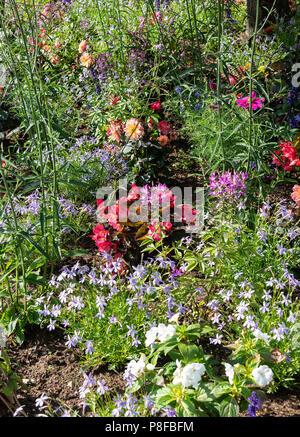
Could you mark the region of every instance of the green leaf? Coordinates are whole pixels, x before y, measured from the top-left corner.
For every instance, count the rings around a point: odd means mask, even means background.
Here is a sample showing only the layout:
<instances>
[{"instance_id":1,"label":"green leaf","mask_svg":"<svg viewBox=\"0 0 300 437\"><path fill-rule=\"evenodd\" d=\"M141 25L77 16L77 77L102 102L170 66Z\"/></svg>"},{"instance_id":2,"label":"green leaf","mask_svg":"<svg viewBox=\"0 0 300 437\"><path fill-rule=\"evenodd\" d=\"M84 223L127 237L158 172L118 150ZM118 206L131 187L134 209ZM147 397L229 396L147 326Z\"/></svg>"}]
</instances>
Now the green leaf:
<instances>
[{"instance_id":1,"label":"green leaf","mask_svg":"<svg viewBox=\"0 0 300 437\"><path fill-rule=\"evenodd\" d=\"M195 399L199 402L211 402L215 400L215 398L213 395L210 387L203 383L199 385L195 394Z\"/></svg>"},{"instance_id":2,"label":"green leaf","mask_svg":"<svg viewBox=\"0 0 300 437\"><path fill-rule=\"evenodd\" d=\"M35 271L37 272L32 272L27 275L25 280L31 284L39 284L44 285L48 282L45 277L44 277L39 274L39 271ZM20 279L22 279L21 277Z\"/></svg>"},{"instance_id":3,"label":"green leaf","mask_svg":"<svg viewBox=\"0 0 300 437\"><path fill-rule=\"evenodd\" d=\"M184 416L189 417L197 417L197 411L194 404L191 400L187 399L186 399L181 402L184 412Z\"/></svg>"},{"instance_id":4,"label":"green leaf","mask_svg":"<svg viewBox=\"0 0 300 437\"><path fill-rule=\"evenodd\" d=\"M197 267L198 263L198 261L194 261L190 263L189 263L188 267L186 269L186 273L191 271Z\"/></svg>"},{"instance_id":5,"label":"green leaf","mask_svg":"<svg viewBox=\"0 0 300 437\"><path fill-rule=\"evenodd\" d=\"M188 345L184 343L180 343L178 346L178 348L186 364L195 361L198 357L199 359L199 348L195 345Z\"/></svg>"},{"instance_id":6,"label":"green leaf","mask_svg":"<svg viewBox=\"0 0 300 437\"><path fill-rule=\"evenodd\" d=\"M217 398L223 396L223 395L231 392L232 391L232 387L231 386L228 382L218 383L215 387L212 388L211 394L215 397Z\"/></svg>"},{"instance_id":7,"label":"green leaf","mask_svg":"<svg viewBox=\"0 0 300 437\"><path fill-rule=\"evenodd\" d=\"M71 250L66 253L66 256L71 257L73 257L85 255L89 254L89 251L81 249L73 249L75 250Z\"/></svg>"},{"instance_id":8,"label":"green leaf","mask_svg":"<svg viewBox=\"0 0 300 437\"><path fill-rule=\"evenodd\" d=\"M158 390L155 397L155 403L157 407L161 408L166 406L169 405L171 401L175 400L175 397L173 392L171 388L167 386Z\"/></svg>"},{"instance_id":9,"label":"green leaf","mask_svg":"<svg viewBox=\"0 0 300 437\"><path fill-rule=\"evenodd\" d=\"M49 259L49 257L41 247L41 246L37 244L31 236L27 233L23 231L19 231L20 235L22 236L32 244L42 255L48 259Z\"/></svg>"},{"instance_id":10,"label":"green leaf","mask_svg":"<svg viewBox=\"0 0 300 437\"><path fill-rule=\"evenodd\" d=\"M19 320L19 316L16 317L16 318L9 322L5 330L5 333L8 338L15 330L17 324Z\"/></svg>"},{"instance_id":11,"label":"green leaf","mask_svg":"<svg viewBox=\"0 0 300 437\"><path fill-rule=\"evenodd\" d=\"M249 398L251 394L251 390L244 386L241 389L241 393L244 398L247 399L248 399L248 396Z\"/></svg>"},{"instance_id":12,"label":"green leaf","mask_svg":"<svg viewBox=\"0 0 300 437\"><path fill-rule=\"evenodd\" d=\"M236 399L235 399L231 397L228 397L222 401L219 407L220 416L223 417L237 417L239 413L239 407L237 402Z\"/></svg>"},{"instance_id":13,"label":"green leaf","mask_svg":"<svg viewBox=\"0 0 300 437\"><path fill-rule=\"evenodd\" d=\"M44 257L40 257L38 258L32 262L28 268L28 270L29 272L43 266L45 264L46 260Z\"/></svg>"}]
</instances>

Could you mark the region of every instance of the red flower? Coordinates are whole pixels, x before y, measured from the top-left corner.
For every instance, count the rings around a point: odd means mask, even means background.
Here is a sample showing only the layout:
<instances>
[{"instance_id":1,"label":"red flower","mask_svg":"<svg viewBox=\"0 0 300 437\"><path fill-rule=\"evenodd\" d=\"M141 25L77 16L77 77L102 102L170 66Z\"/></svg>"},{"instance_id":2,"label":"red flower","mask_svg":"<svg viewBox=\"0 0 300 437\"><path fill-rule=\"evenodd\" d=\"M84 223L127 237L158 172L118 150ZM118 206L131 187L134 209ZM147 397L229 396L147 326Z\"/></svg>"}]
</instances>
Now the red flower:
<instances>
[{"instance_id":1,"label":"red flower","mask_svg":"<svg viewBox=\"0 0 300 437\"><path fill-rule=\"evenodd\" d=\"M169 124L164 120L159 122L158 128L162 135L167 135L171 132L172 128L170 124Z\"/></svg>"},{"instance_id":2,"label":"red flower","mask_svg":"<svg viewBox=\"0 0 300 437\"><path fill-rule=\"evenodd\" d=\"M110 106L113 106L120 100L117 95L116 97L112 98L110 102Z\"/></svg>"},{"instance_id":3,"label":"red flower","mask_svg":"<svg viewBox=\"0 0 300 437\"><path fill-rule=\"evenodd\" d=\"M162 107L160 101L158 101L154 102L153 105L152 103L150 107L153 111L154 110L158 111L162 109Z\"/></svg>"},{"instance_id":4,"label":"red flower","mask_svg":"<svg viewBox=\"0 0 300 437\"><path fill-rule=\"evenodd\" d=\"M164 222L163 225L165 230L169 232L170 232L172 228L172 224L169 222Z\"/></svg>"},{"instance_id":5,"label":"red flower","mask_svg":"<svg viewBox=\"0 0 300 437\"><path fill-rule=\"evenodd\" d=\"M234 86L234 84L235 86L238 80L237 78L233 76L229 76L229 80L230 84Z\"/></svg>"},{"instance_id":6,"label":"red flower","mask_svg":"<svg viewBox=\"0 0 300 437\"><path fill-rule=\"evenodd\" d=\"M276 150L273 155L273 163L277 165L278 167L283 166L284 171L292 171L295 166L299 166L300 168L300 156L296 149L292 144L293 143L289 142L280 141L280 150ZM276 158L279 157L280 159Z\"/></svg>"}]
</instances>

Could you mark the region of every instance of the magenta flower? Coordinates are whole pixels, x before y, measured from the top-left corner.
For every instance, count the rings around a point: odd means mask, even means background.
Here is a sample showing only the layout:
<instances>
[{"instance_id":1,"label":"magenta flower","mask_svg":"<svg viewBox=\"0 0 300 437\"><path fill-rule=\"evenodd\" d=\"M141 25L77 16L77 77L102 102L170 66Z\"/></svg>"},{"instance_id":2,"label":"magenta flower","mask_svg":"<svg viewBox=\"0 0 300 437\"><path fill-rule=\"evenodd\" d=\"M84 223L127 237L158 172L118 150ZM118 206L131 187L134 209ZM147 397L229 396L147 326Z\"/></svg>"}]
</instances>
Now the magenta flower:
<instances>
[{"instance_id":1,"label":"magenta flower","mask_svg":"<svg viewBox=\"0 0 300 437\"><path fill-rule=\"evenodd\" d=\"M255 110L262 107L262 103L266 99L257 97L255 92L252 92L252 109ZM244 97L236 100L237 104L237 106L242 107L249 110L250 104L250 97Z\"/></svg>"}]
</instances>

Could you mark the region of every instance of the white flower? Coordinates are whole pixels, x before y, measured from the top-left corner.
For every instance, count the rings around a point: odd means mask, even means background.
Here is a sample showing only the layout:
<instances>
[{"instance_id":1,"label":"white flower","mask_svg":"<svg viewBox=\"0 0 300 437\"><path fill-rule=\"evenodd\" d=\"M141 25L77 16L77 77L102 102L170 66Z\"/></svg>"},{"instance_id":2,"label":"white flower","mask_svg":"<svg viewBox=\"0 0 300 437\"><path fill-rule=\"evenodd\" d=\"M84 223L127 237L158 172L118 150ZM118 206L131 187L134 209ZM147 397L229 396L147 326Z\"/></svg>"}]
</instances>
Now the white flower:
<instances>
[{"instance_id":1,"label":"white flower","mask_svg":"<svg viewBox=\"0 0 300 437\"><path fill-rule=\"evenodd\" d=\"M206 370L204 365L200 363L191 363L193 364L189 364L183 368L182 373L182 382L183 386L187 387L192 386L196 389L198 386L202 376L205 372Z\"/></svg>"},{"instance_id":2,"label":"white flower","mask_svg":"<svg viewBox=\"0 0 300 437\"><path fill-rule=\"evenodd\" d=\"M146 365L146 369L149 371L151 371L155 369L155 366L153 364L149 363Z\"/></svg>"},{"instance_id":3,"label":"white flower","mask_svg":"<svg viewBox=\"0 0 300 437\"><path fill-rule=\"evenodd\" d=\"M178 321L180 317L181 314L179 313L174 314L170 319L169 319L171 323L178 323Z\"/></svg>"},{"instance_id":4,"label":"white flower","mask_svg":"<svg viewBox=\"0 0 300 437\"><path fill-rule=\"evenodd\" d=\"M273 379L273 372L267 365L263 365L254 369L252 372L252 376L257 385L261 386L259 387L264 387L270 383Z\"/></svg>"},{"instance_id":5,"label":"white flower","mask_svg":"<svg viewBox=\"0 0 300 437\"><path fill-rule=\"evenodd\" d=\"M176 330L174 326L169 324L168 326L165 325L161 323L157 326L159 327L153 327L148 331L146 333L146 339L145 343L146 347L150 346L151 345L157 340L161 341L159 342L164 342L170 338L175 334Z\"/></svg>"},{"instance_id":6,"label":"white flower","mask_svg":"<svg viewBox=\"0 0 300 437\"><path fill-rule=\"evenodd\" d=\"M174 385L182 384L184 387L188 387L192 386L196 389L198 386L202 376L206 370L204 365L200 363L193 363L186 365L182 370L181 364L178 360L176 361L177 367L174 373L174 377L173 382Z\"/></svg>"},{"instance_id":7,"label":"white flower","mask_svg":"<svg viewBox=\"0 0 300 437\"><path fill-rule=\"evenodd\" d=\"M23 409L25 405L21 405L23 406L18 407L13 414L13 417L17 416L22 410L23 412Z\"/></svg>"},{"instance_id":8,"label":"white flower","mask_svg":"<svg viewBox=\"0 0 300 437\"><path fill-rule=\"evenodd\" d=\"M182 373L181 362L178 360L176 360L176 363L177 367L174 373L173 383L174 385L178 385L182 383Z\"/></svg>"},{"instance_id":9,"label":"white flower","mask_svg":"<svg viewBox=\"0 0 300 437\"><path fill-rule=\"evenodd\" d=\"M225 363L225 373L228 378L229 382L232 385L233 384L234 370L233 366L228 363Z\"/></svg>"},{"instance_id":10,"label":"white flower","mask_svg":"<svg viewBox=\"0 0 300 437\"><path fill-rule=\"evenodd\" d=\"M131 360L127 366L124 376L128 375L129 374L133 375L136 378L140 377L144 372L144 370L146 366L145 356L143 355L142 354L138 362L134 361L136 360Z\"/></svg>"},{"instance_id":11,"label":"white flower","mask_svg":"<svg viewBox=\"0 0 300 437\"><path fill-rule=\"evenodd\" d=\"M160 342L164 342L170 338L175 334L176 330L174 326L172 325L165 326L164 324L159 324L157 328L157 335L158 339Z\"/></svg>"},{"instance_id":12,"label":"white flower","mask_svg":"<svg viewBox=\"0 0 300 437\"><path fill-rule=\"evenodd\" d=\"M145 346L147 347L154 343L156 341L157 337L157 327L153 327L148 331L146 333L146 337Z\"/></svg>"},{"instance_id":13,"label":"white flower","mask_svg":"<svg viewBox=\"0 0 300 437\"><path fill-rule=\"evenodd\" d=\"M269 341L270 337L268 334L264 333L260 330L259 329L255 329L253 332L253 334L257 339L261 339L268 345L269 345Z\"/></svg>"},{"instance_id":14,"label":"white flower","mask_svg":"<svg viewBox=\"0 0 300 437\"><path fill-rule=\"evenodd\" d=\"M48 399L48 397L43 393L40 397L36 399L35 403L36 407L40 407L39 408L43 407L44 403L44 401Z\"/></svg>"}]
</instances>

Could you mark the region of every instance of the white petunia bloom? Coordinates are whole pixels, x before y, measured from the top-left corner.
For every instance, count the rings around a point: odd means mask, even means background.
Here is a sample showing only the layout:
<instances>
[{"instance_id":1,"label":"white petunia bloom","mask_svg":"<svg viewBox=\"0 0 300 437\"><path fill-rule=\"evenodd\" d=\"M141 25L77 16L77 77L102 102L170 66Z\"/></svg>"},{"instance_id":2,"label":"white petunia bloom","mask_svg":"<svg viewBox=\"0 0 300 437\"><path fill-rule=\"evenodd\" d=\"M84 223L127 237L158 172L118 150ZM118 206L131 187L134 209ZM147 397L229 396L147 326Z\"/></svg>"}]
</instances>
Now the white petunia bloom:
<instances>
[{"instance_id":1,"label":"white petunia bloom","mask_svg":"<svg viewBox=\"0 0 300 437\"><path fill-rule=\"evenodd\" d=\"M174 373L173 385L181 384L185 387L193 387L196 389L198 386L202 376L206 370L204 365L200 363L192 363L187 365L183 368L181 368L181 364L177 359L177 368Z\"/></svg>"},{"instance_id":2,"label":"white petunia bloom","mask_svg":"<svg viewBox=\"0 0 300 437\"><path fill-rule=\"evenodd\" d=\"M264 387L270 383L273 379L273 372L267 365L263 365L256 368L252 371L252 376L257 385L261 386L259 387Z\"/></svg>"},{"instance_id":3,"label":"white petunia bloom","mask_svg":"<svg viewBox=\"0 0 300 437\"><path fill-rule=\"evenodd\" d=\"M157 337L157 327L152 327L148 332L147 330L146 337L145 346L147 347L151 345L156 341Z\"/></svg>"},{"instance_id":4,"label":"white petunia bloom","mask_svg":"<svg viewBox=\"0 0 300 437\"><path fill-rule=\"evenodd\" d=\"M205 372L206 370L204 365L200 363L191 363L193 364L189 364L183 368L182 373L182 382L183 386L187 387L192 386L196 389L198 386L202 376Z\"/></svg>"},{"instance_id":5,"label":"white petunia bloom","mask_svg":"<svg viewBox=\"0 0 300 437\"><path fill-rule=\"evenodd\" d=\"M176 363L177 367L174 373L173 384L176 385L182 384L182 373L181 362L178 360L176 360Z\"/></svg>"},{"instance_id":6,"label":"white petunia bloom","mask_svg":"<svg viewBox=\"0 0 300 437\"><path fill-rule=\"evenodd\" d=\"M175 334L176 330L174 326L172 325L165 326L164 324L159 324L157 328L157 335L158 339L160 342L164 342L170 338Z\"/></svg>"},{"instance_id":7,"label":"white petunia bloom","mask_svg":"<svg viewBox=\"0 0 300 437\"><path fill-rule=\"evenodd\" d=\"M229 382L232 385L233 384L234 370L233 366L228 363L225 363L225 373L228 378Z\"/></svg>"},{"instance_id":8,"label":"white petunia bloom","mask_svg":"<svg viewBox=\"0 0 300 437\"><path fill-rule=\"evenodd\" d=\"M136 378L141 377L144 372L144 370L146 366L145 356L142 355L139 360L140 361L131 360L127 366L124 375L124 377L128 376L128 373Z\"/></svg>"},{"instance_id":9,"label":"white petunia bloom","mask_svg":"<svg viewBox=\"0 0 300 437\"><path fill-rule=\"evenodd\" d=\"M268 334L264 333L259 329L255 329L253 332L254 337L258 338L256 339L261 339L268 345L269 345L269 341L270 337Z\"/></svg>"},{"instance_id":10,"label":"white petunia bloom","mask_svg":"<svg viewBox=\"0 0 300 437\"><path fill-rule=\"evenodd\" d=\"M177 313L175 314L169 319L171 323L178 323L178 321L181 315L180 313Z\"/></svg>"},{"instance_id":11,"label":"white petunia bloom","mask_svg":"<svg viewBox=\"0 0 300 437\"><path fill-rule=\"evenodd\" d=\"M150 346L151 345L157 340L161 341L159 342L164 342L170 338L175 334L176 330L174 326L169 324L168 326L167 326L161 323L157 326L159 327L153 327L148 331L146 333L146 338L145 343L146 347Z\"/></svg>"}]
</instances>

